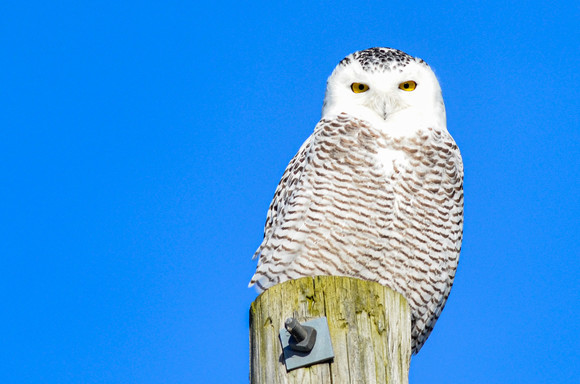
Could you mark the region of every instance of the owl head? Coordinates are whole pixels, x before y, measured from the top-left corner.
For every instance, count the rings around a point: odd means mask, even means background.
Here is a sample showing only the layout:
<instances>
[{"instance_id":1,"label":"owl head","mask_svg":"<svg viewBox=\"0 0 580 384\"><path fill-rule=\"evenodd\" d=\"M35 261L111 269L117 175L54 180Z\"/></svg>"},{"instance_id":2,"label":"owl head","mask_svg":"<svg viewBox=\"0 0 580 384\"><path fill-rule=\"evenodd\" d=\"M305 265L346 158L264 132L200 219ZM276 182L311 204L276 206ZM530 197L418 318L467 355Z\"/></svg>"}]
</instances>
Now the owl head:
<instances>
[{"instance_id":1,"label":"owl head","mask_svg":"<svg viewBox=\"0 0 580 384\"><path fill-rule=\"evenodd\" d=\"M322 118L330 118L341 113L346 113L352 116L369 122L373 125L396 134L394 126L403 134L419 128L426 128L425 124L436 128L445 129L445 109L440 87L435 75L427 63L398 50L389 48L373 48L356 52L344 58L336 67L328 80L322 114Z\"/></svg>"}]
</instances>

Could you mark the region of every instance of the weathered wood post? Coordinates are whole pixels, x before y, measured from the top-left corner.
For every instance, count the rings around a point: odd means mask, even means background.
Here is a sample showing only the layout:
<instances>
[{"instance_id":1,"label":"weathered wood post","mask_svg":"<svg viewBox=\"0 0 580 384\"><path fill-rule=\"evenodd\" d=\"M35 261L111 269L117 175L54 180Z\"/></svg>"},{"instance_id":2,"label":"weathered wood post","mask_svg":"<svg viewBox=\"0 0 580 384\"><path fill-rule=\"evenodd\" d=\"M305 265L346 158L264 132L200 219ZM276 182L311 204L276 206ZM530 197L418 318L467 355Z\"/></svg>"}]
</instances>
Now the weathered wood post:
<instances>
[{"instance_id":1,"label":"weathered wood post","mask_svg":"<svg viewBox=\"0 0 580 384\"><path fill-rule=\"evenodd\" d=\"M399 294L377 283L347 277L319 276L298 279L279 284L262 293L252 304L250 310L250 384L281 384L310 383L314 384L375 383L407 384L411 352L410 311L406 300ZM329 330L335 357L332 361L293 370L287 372L278 333L287 318L293 316L300 322L324 316L328 319Z\"/></svg>"}]
</instances>

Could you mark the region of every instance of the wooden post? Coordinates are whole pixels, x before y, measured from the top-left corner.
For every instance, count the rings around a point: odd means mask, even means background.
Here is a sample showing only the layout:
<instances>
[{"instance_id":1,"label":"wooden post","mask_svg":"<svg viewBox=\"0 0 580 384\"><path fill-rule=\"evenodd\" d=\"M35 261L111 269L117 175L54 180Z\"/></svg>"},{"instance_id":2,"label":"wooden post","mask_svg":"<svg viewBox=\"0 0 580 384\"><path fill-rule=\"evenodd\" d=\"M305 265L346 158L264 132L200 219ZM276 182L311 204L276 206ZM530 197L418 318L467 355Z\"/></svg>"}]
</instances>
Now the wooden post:
<instances>
[{"instance_id":1,"label":"wooden post","mask_svg":"<svg viewBox=\"0 0 580 384\"><path fill-rule=\"evenodd\" d=\"M377 283L346 277L320 276L287 281L272 287L256 298L250 309L250 384L284 384L307 383L317 384L376 383L407 384L411 353L410 310L406 301L401 295ZM333 361L286 372L278 331L284 327L285 318L295 316L301 322L324 316L328 319L330 334L335 356Z\"/></svg>"}]
</instances>

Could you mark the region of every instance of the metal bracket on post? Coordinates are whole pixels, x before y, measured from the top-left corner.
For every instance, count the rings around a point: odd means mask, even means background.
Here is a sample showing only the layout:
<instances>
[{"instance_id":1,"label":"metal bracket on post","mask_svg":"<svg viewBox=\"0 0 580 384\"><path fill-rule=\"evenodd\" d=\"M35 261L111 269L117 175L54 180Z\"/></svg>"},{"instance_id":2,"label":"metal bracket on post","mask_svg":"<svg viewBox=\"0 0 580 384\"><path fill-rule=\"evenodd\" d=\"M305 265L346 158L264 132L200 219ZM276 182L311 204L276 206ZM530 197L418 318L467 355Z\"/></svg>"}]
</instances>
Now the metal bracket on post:
<instances>
[{"instance_id":1,"label":"metal bracket on post","mask_svg":"<svg viewBox=\"0 0 580 384\"><path fill-rule=\"evenodd\" d=\"M287 371L327 361L334 357L327 320L325 316L300 324L295 318L287 318L284 328L280 330L280 337Z\"/></svg>"}]
</instances>

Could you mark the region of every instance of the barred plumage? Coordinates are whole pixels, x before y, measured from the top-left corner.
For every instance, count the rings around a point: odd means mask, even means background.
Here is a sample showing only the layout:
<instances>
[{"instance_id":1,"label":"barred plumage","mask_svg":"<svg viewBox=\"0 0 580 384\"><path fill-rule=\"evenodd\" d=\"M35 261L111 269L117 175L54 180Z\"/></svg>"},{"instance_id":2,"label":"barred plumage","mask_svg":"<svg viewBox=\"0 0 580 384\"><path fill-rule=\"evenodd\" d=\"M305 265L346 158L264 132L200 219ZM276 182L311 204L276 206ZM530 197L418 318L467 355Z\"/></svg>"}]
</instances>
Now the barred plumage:
<instances>
[{"instance_id":1,"label":"barred plumage","mask_svg":"<svg viewBox=\"0 0 580 384\"><path fill-rule=\"evenodd\" d=\"M286 280L305 276L326 275L350 276L378 282L403 294L411 305L413 352L418 352L430 333L444 306L453 282L461 247L463 218L463 166L458 148L446 129L444 107L438 82L426 63L396 50L377 48L351 54L341 62L329 78L322 119L288 166L277 188L268 213L263 240L255 255L261 258L251 283L263 289ZM351 83L367 83L370 89L362 97L351 89ZM415 92L407 92L396 86L410 80L418 84Z\"/></svg>"}]
</instances>

